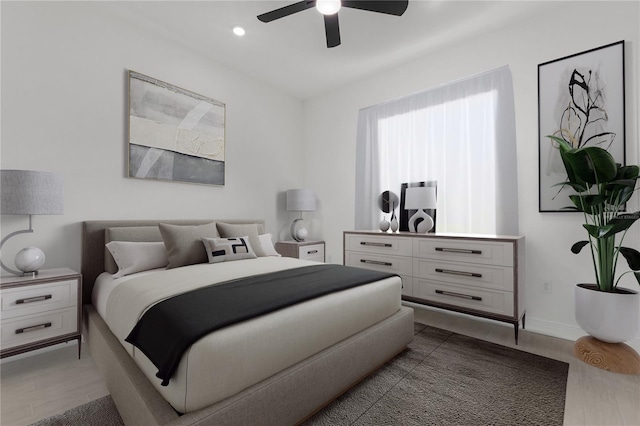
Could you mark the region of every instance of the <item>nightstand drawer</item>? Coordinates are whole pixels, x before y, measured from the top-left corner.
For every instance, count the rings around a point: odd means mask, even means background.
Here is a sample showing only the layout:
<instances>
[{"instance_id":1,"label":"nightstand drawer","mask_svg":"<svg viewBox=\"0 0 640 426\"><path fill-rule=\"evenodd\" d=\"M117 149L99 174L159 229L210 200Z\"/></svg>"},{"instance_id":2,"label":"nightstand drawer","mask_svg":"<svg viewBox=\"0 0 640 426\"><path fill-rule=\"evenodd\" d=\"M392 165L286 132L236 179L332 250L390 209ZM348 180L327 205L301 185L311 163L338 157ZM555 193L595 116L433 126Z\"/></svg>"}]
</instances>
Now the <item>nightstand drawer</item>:
<instances>
[{"instance_id":1,"label":"nightstand drawer","mask_svg":"<svg viewBox=\"0 0 640 426\"><path fill-rule=\"evenodd\" d=\"M346 252L345 265L386 272L393 273L403 276L412 276L412 263L411 258L391 256L387 256L374 254L355 252Z\"/></svg>"},{"instance_id":2,"label":"nightstand drawer","mask_svg":"<svg viewBox=\"0 0 640 426\"><path fill-rule=\"evenodd\" d=\"M3 351L10 348L68 334L79 332L78 327L77 307L73 307L65 309L50 311L43 314L29 315L14 319L2 321L1 330L1 342Z\"/></svg>"},{"instance_id":3,"label":"nightstand drawer","mask_svg":"<svg viewBox=\"0 0 640 426\"><path fill-rule=\"evenodd\" d=\"M417 238L413 241L414 246L413 251L415 257L445 260L446 261L475 263L482 264L514 267L514 261L513 244L504 242L497 242L460 239L426 238L421 239Z\"/></svg>"},{"instance_id":4,"label":"nightstand drawer","mask_svg":"<svg viewBox=\"0 0 640 426\"><path fill-rule=\"evenodd\" d=\"M315 244L311 245L299 246L299 259L310 260L315 261L324 262L325 257L324 248L324 244Z\"/></svg>"},{"instance_id":5,"label":"nightstand drawer","mask_svg":"<svg viewBox=\"0 0 640 426\"><path fill-rule=\"evenodd\" d=\"M373 235L347 234L345 240L345 250L396 256L412 256L412 242L410 237L387 236L382 233Z\"/></svg>"},{"instance_id":6,"label":"nightstand drawer","mask_svg":"<svg viewBox=\"0 0 640 426\"><path fill-rule=\"evenodd\" d=\"M457 307L462 307L476 311L507 316L514 316L514 294L511 292L503 292L446 283L413 278L413 297Z\"/></svg>"},{"instance_id":7,"label":"nightstand drawer","mask_svg":"<svg viewBox=\"0 0 640 426\"><path fill-rule=\"evenodd\" d=\"M69 307L76 307L78 304L78 284L77 280L65 280L59 282L40 284L3 290L1 296L0 316L3 320L19 316L39 313Z\"/></svg>"},{"instance_id":8,"label":"nightstand drawer","mask_svg":"<svg viewBox=\"0 0 640 426\"><path fill-rule=\"evenodd\" d=\"M489 265L466 263L457 263L426 259L413 258L413 276L417 278L466 285L481 288L487 288L512 292L514 291L514 281L513 268L508 268Z\"/></svg>"}]
</instances>

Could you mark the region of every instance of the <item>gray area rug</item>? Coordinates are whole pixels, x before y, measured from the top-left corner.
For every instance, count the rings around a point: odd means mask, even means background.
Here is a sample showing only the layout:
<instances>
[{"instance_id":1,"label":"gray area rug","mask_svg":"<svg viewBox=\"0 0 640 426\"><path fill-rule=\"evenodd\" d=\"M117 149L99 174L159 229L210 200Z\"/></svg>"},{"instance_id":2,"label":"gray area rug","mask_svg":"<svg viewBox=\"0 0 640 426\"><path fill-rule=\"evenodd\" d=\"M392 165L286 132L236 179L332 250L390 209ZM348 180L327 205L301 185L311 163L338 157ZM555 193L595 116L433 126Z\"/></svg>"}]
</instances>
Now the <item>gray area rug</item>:
<instances>
[{"instance_id":1,"label":"gray area rug","mask_svg":"<svg viewBox=\"0 0 640 426\"><path fill-rule=\"evenodd\" d=\"M327 425L563 425L567 377L569 364L416 323L414 340L405 351L307 421L304 426ZM123 425L111 398L107 396L34 424L38 426L76 425L97 426Z\"/></svg>"}]
</instances>

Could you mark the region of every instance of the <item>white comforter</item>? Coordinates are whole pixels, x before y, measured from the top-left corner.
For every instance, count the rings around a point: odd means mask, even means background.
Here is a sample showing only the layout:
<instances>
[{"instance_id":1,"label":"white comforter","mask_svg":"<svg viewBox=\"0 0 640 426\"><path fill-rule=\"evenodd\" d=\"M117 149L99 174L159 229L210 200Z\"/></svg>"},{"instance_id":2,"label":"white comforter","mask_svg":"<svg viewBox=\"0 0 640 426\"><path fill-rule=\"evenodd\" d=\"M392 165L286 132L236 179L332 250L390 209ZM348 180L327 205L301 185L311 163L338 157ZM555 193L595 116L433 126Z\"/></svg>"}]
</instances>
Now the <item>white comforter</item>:
<instances>
[{"instance_id":1,"label":"white comforter","mask_svg":"<svg viewBox=\"0 0 640 426\"><path fill-rule=\"evenodd\" d=\"M177 294L214 283L220 283L245 276L298 267L317 263L289 258L264 257L255 259L209 264L202 264L168 270L160 270L131 277L112 287L111 291L102 291L93 304L105 306L103 298L107 296L105 321L156 388L178 412L194 411L233 395L286 368L390 316L400 308L401 280L397 277L335 293L290 307L216 331L199 340L184 354L179 367L166 387L160 386L161 380L155 377L157 369L142 353L124 340L144 312L155 303Z\"/></svg>"}]
</instances>

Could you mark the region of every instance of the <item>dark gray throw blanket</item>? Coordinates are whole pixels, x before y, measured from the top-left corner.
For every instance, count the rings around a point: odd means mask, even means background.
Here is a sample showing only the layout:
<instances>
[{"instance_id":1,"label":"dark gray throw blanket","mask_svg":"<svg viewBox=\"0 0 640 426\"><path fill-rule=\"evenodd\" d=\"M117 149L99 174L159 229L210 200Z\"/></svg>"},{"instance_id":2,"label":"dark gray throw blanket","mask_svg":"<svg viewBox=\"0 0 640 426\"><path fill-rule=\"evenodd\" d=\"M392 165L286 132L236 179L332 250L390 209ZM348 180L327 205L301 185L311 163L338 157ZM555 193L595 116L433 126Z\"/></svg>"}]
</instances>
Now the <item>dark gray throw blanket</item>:
<instances>
[{"instance_id":1,"label":"dark gray throw blanket","mask_svg":"<svg viewBox=\"0 0 640 426\"><path fill-rule=\"evenodd\" d=\"M242 278L193 290L170 298L160 302L148 309L125 340L140 349L153 363L159 370L156 376L163 380L162 385L167 386L185 350L196 341L212 331L286 307L328 294L395 276L392 274L333 264L320 264Z\"/></svg>"}]
</instances>

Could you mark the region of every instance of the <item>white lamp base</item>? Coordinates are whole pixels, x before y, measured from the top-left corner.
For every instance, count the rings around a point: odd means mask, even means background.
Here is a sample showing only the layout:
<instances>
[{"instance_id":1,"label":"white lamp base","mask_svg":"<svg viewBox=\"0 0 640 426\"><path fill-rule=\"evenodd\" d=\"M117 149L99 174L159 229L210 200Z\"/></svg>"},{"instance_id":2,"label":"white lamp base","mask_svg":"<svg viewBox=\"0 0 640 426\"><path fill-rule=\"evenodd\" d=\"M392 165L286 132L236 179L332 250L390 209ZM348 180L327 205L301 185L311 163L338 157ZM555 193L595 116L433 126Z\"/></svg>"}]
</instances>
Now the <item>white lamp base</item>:
<instances>
[{"instance_id":1,"label":"white lamp base","mask_svg":"<svg viewBox=\"0 0 640 426\"><path fill-rule=\"evenodd\" d=\"M430 231L433 227L434 223L433 219L422 209L418 209L414 215L409 219L408 226L410 232L417 233L426 233ZM416 221L421 218L424 219L419 222L416 227Z\"/></svg>"},{"instance_id":2,"label":"white lamp base","mask_svg":"<svg viewBox=\"0 0 640 426\"><path fill-rule=\"evenodd\" d=\"M15 257L14 263L17 268L21 271L25 273L35 273L44 265L45 261L45 255L42 250L36 247L26 247L18 252Z\"/></svg>"},{"instance_id":3,"label":"white lamp base","mask_svg":"<svg viewBox=\"0 0 640 426\"><path fill-rule=\"evenodd\" d=\"M290 231L291 233L292 238L296 241L300 242L305 240L305 239L308 235L308 233L306 229L302 227L296 230L296 226L299 221L302 221L302 218L296 218L292 223Z\"/></svg>"}]
</instances>

